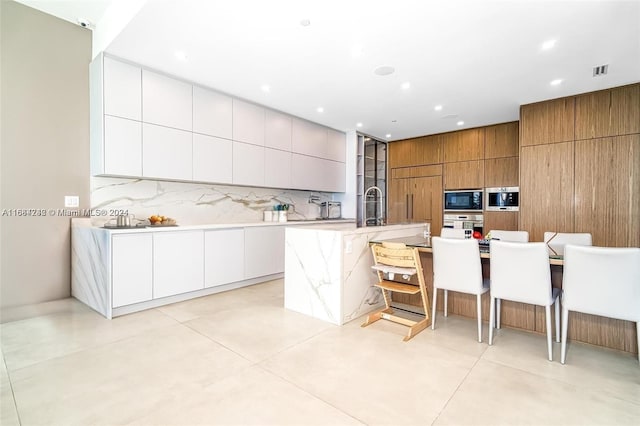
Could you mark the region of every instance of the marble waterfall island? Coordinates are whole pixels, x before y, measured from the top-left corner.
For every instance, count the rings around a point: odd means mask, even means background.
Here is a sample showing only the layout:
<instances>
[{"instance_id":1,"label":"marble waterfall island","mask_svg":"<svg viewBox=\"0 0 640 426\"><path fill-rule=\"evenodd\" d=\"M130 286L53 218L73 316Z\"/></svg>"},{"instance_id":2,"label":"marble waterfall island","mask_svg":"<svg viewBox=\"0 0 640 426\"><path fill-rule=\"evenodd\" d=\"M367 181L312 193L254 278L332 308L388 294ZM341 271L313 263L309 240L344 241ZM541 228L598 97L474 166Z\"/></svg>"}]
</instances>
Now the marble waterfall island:
<instances>
[{"instance_id":1,"label":"marble waterfall island","mask_svg":"<svg viewBox=\"0 0 640 426\"><path fill-rule=\"evenodd\" d=\"M370 241L423 235L425 223L411 224L357 228L353 225L330 225L310 227L300 226L287 228L285 238L285 257L284 290L285 308L311 316L340 326L383 306L384 301L380 290L374 286L377 282L377 276L372 272L373 258L370 247Z\"/></svg>"}]
</instances>

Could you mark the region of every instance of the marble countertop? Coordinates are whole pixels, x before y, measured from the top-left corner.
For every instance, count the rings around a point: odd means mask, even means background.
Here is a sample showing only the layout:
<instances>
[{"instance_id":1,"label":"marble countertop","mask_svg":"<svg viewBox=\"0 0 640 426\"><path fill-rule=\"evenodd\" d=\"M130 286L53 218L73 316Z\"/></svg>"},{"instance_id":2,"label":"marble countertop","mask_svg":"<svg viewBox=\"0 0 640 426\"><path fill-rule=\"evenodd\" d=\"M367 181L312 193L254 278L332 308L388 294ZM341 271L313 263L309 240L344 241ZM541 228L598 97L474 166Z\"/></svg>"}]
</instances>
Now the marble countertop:
<instances>
[{"instance_id":1,"label":"marble countertop","mask_svg":"<svg viewBox=\"0 0 640 426\"><path fill-rule=\"evenodd\" d=\"M259 222L237 223L227 223L205 224L193 225L159 226L136 227L124 228L108 228L101 226L93 226L89 218L74 218L72 221L72 227L77 227L92 228L96 230L114 233L123 233L168 232L182 230L198 230L239 228L273 226L307 226L310 228L331 227L340 227L345 229L349 227L356 228L355 219L319 220L296 220L285 222Z\"/></svg>"}]
</instances>

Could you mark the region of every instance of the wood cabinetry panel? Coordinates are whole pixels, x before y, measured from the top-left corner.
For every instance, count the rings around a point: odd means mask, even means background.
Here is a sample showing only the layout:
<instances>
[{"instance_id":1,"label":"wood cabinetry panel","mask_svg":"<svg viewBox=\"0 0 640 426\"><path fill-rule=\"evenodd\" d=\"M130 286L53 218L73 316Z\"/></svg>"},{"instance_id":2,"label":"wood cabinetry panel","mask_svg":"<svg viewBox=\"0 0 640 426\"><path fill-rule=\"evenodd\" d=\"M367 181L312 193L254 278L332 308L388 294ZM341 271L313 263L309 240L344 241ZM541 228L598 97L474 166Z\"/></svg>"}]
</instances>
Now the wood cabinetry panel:
<instances>
[{"instance_id":1,"label":"wood cabinetry panel","mask_svg":"<svg viewBox=\"0 0 640 426\"><path fill-rule=\"evenodd\" d=\"M442 134L444 153L444 163L484 159L484 128L479 128Z\"/></svg>"},{"instance_id":2,"label":"wood cabinetry panel","mask_svg":"<svg viewBox=\"0 0 640 426\"><path fill-rule=\"evenodd\" d=\"M585 94L576 97L576 105L575 136L577 140L640 133L640 84L617 88Z\"/></svg>"},{"instance_id":3,"label":"wood cabinetry panel","mask_svg":"<svg viewBox=\"0 0 640 426\"><path fill-rule=\"evenodd\" d=\"M575 97L568 97L555 100L521 106L520 113L520 147L525 146L570 141L574 140L574 131Z\"/></svg>"},{"instance_id":4,"label":"wood cabinetry panel","mask_svg":"<svg viewBox=\"0 0 640 426\"><path fill-rule=\"evenodd\" d=\"M573 192L574 180L573 159L574 149L573 142L521 147L520 158L520 228L529 232L530 241L543 241L543 235L545 231L567 232L574 232L573 217L574 211Z\"/></svg>"},{"instance_id":5,"label":"wood cabinetry panel","mask_svg":"<svg viewBox=\"0 0 640 426\"><path fill-rule=\"evenodd\" d=\"M484 187L519 186L519 157L508 157L506 158L502 158L486 159L484 162Z\"/></svg>"},{"instance_id":6,"label":"wood cabinetry panel","mask_svg":"<svg viewBox=\"0 0 640 426\"><path fill-rule=\"evenodd\" d=\"M506 157L517 157L519 148L519 124L518 121L485 127L485 152L484 157L485 159Z\"/></svg>"},{"instance_id":7,"label":"wood cabinetry panel","mask_svg":"<svg viewBox=\"0 0 640 426\"><path fill-rule=\"evenodd\" d=\"M593 239L593 244L599 246L640 246L640 198L639 194L640 182L640 135L635 135L577 141L575 147L575 232L591 232Z\"/></svg>"},{"instance_id":8,"label":"wood cabinetry panel","mask_svg":"<svg viewBox=\"0 0 640 426\"><path fill-rule=\"evenodd\" d=\"M388 145L389 153L389 168L416 166L442 163L442 139L441 135L434 135L393 142Z\"/></svg>"},{"instance_id":9,"label":"wood cabinetry panel","mask_svg":"<svg viewBox=\"0 0 640 426\"><path fill-rule=\"evenodd\" d=\"M398 168L392 169L391 174L391 178L407 178L411 177L434 176L438 176L442 175L442 164L437 165L410 167Z\"/></svg>"},{"instance_id":10,"label":"wood cabinetry panel","mask_svg":"<svg viewBox=\"0 0 640 426\"><path fill-rule=\"evenodd\" d=\"M476 161L469 161L444 164L444 177L445 189L459 189L480 188L484 187L484 160L478 160Z\"/></svg>"},{"instance_id":11,"label":"wood cabinetry panel","mask_svg":"<svg viewBox=\"0 0 640 426\"><path fill-rule=\"evenodd\" d=\"M518 230L518 218L519 212L507 211L503 212L484 212L484 232L485 234L492 230L509 230L514 231Z\"/></svg>"}]
</instances>

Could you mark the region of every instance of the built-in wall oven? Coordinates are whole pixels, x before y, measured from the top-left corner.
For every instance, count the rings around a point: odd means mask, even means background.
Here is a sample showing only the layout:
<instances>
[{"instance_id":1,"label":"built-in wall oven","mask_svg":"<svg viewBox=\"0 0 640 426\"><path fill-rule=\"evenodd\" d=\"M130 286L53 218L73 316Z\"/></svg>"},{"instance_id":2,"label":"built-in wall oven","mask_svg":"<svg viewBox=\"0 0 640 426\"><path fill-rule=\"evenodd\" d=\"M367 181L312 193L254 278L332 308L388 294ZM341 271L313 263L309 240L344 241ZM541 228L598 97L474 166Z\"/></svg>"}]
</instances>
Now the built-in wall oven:
<instances>
[{"instance_id":1,"label":"built-in wall oven","mask_svg":"<svg viewBox=\"0 0 640 426\"><path fill-rule=\"evenodd\" d=\"M450 211L461 212L476 212L481 213L483 209L483 189L475 189L471 190L466 190L444 191L444 202L443 204L445 213Z\"/></svg>"},{"instance_id":2,"label":"built-in wall oven","mask_svg":"<svg viewBox=\"0 0 640 426\"><path fill-rule=\"evenodd\" d=\"M486 201L485 210L488 211L519 211L519 187L494 187L494 188L485 188L485 203Z\"/></svg>"}]
</instances>

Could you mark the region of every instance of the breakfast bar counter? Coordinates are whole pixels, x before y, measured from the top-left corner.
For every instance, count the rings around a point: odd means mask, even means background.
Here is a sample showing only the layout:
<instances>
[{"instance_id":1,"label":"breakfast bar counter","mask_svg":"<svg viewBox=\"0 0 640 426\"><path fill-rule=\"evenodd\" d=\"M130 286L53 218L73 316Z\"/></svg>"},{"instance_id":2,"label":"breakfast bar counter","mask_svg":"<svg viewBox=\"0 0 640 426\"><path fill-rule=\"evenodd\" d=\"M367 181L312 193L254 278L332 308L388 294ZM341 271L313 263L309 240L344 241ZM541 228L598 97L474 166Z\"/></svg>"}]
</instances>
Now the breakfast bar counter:
<instances>
[{"instance_id":1,"label":"breakfast bar counter","mask_svg":"<svg viewBox=\"0 0 640 426\"><path fill-rule=\"evenodd\" d=\"M577 312L571 312L568 334L568 339L633 353L638 353L636 333L636 325L632 322L585 314ZM501 326L517 328L540 333L546 333L544 308L542 307L504 300L502 304ZM387 239L383 238L371 239L372 243L379 243L383 241L402 242L409 246L417 247L420 254L429 300L433 300L433 264L431 242L419 235L408 238ZM454 314L476 319L477 314L476 307L476 296L457 292L449 292L448 301L448 312ZM550 258L550 268L552 285L557 288L562 288L563 266L562 258ZM394 293L393 298L394 302L417 306L422 305L419 297L409 295ZM482 261L483 276L490 279L490 254L485 252L480 254ZM482 308L483 320L489 322L489 293L482 295ZM443 297L439 297L437 301L437 311L443 311Z\"/></svg>"}]
</instances>

